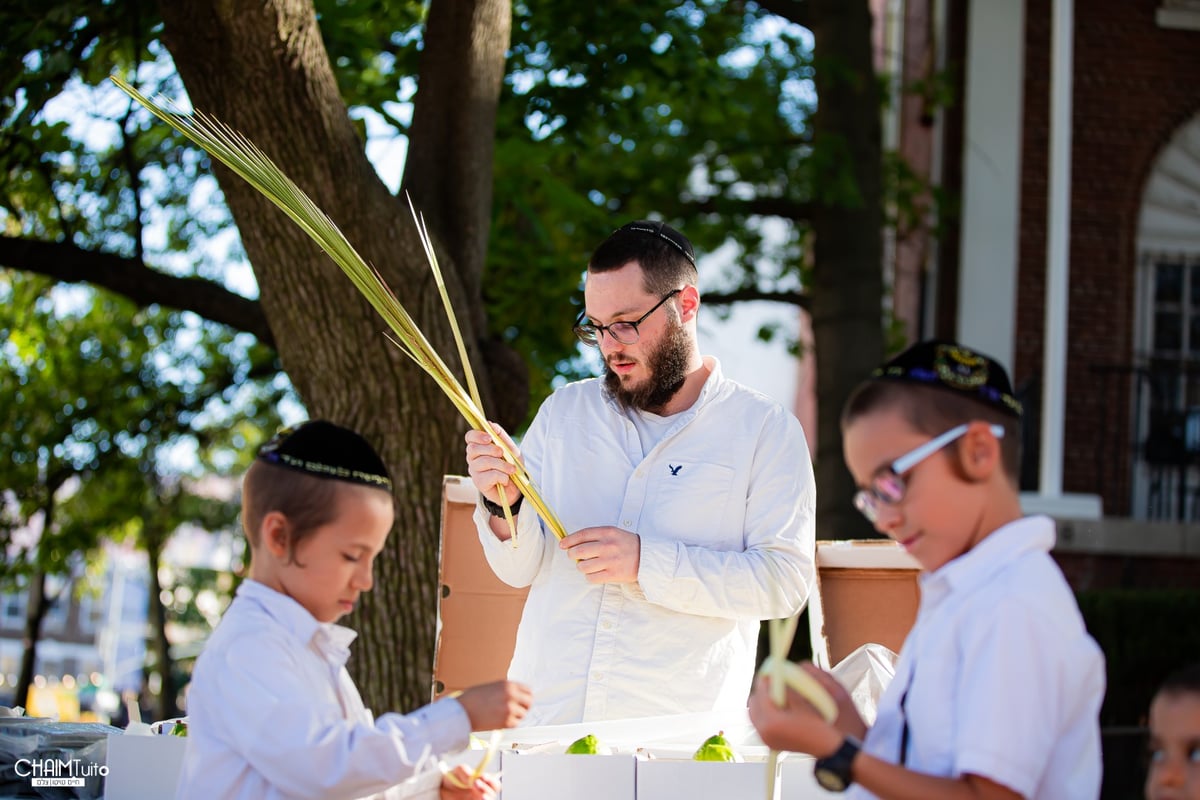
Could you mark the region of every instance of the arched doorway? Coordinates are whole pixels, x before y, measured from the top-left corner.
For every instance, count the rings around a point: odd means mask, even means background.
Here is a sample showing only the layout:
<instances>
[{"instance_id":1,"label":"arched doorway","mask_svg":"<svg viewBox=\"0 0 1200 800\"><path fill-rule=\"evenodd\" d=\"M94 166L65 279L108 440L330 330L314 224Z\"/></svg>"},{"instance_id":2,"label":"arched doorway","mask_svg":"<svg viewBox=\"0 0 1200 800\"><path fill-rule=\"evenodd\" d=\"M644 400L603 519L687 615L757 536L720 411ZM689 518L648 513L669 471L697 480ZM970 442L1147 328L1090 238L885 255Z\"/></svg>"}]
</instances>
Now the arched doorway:
<instances>
[{"instance_id":1,"label":"arched doorway","mask_svg":"<svg viewBox=\"0 0 1200 800\"><path fill-rule=\"evenodd\" d=\"M1138 448L1134 465L1132 517L1147 519L1200 520L1200 113L1180 128L1156 158L1142 196L1138 228L1138 290L1135 344L1138 366L1132 413Z\"/></svg>"}]
</instances>

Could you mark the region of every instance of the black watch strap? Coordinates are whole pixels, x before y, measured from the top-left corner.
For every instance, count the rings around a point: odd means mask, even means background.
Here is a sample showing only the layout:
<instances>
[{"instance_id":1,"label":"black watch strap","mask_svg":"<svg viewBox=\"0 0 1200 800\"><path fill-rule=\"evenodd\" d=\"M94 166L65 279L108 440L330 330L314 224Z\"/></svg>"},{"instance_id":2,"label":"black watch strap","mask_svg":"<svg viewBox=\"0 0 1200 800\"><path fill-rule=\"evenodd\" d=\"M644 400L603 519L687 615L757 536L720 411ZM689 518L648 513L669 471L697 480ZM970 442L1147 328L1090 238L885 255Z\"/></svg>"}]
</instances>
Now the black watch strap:
<instances>
[{"instance_id":1,"label":"black watch strap","mask_svg":"<svg viewBox=\"0 0 1200 800\"><path fill-rule=\"evenodd\" d=\"M853 737L847 736L843 741L837 751L830 755L817 760L814 767L814 776L821 787L829 791L844 792L852 783L851 769L854 759L861 750L861 743Z\"/></svg>"},{"instance_id":2,"label":"black watch strap","mask_svg":"<svg viewBox=\"0 0 1200 800\"><path fill-rule=\"evenodd\" d=\"M482 503L488 512L493 516L503 518L505 515L504 509L502 505L491 501L482 495L479 495ZM524 499L524 495L519 495L517 499L509 505L511 512L514 516L518 513Z\"/></svg>"}]
</instances>

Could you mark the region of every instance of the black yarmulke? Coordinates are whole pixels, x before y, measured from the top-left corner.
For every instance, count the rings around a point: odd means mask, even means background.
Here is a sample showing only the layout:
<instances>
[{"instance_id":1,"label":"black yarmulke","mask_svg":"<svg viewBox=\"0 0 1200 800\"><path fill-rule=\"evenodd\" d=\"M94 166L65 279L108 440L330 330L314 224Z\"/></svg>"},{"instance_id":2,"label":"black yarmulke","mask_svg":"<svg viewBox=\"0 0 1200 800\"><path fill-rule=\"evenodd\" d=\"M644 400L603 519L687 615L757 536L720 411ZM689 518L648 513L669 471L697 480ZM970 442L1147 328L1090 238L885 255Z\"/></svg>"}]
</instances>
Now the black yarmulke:
<instances>
[{"instance_id":1,"label":"black yarmulke","mask_svg":"<svg viewBox=\"0 0 1200 800\"><path fill-rule=\"evenodd\" d=\"M269 441L260 448L257 459L319 477L342 480L391 490L392 482L383 461L369 443L358 434L348 429L323 420L313 420L282 429Z\"/></svg>"},{"instance_id":2,"label":"black yarmulke","mask_svg":"<svg viewBox=\"0 0 1200 800\"><path fill-rule=\"evenodd\" d=\"M645 220L638 220L626 224L613 233L620 233L626 231L631 231L643 233L657 237L671 245L681 253L695 266L696 258L693 246L687 238L679 231L661 221Z\"/></svg>"},{"instance_id":3,"label":"black yarmulke","mask_svg":"<svg viewBox=\"0 0 1200 800\"><path fill-rule=\"evenodd\" d=\"M990 357L959 344L947 341L929 340L915 344L875 370L871 376L873 380L896 380L913 382L950 390L964 396L968 396L1018 418L1022 415L1022 406L1014 395L1008 375L1002 366Z\"/></svg>"}]
</instances>

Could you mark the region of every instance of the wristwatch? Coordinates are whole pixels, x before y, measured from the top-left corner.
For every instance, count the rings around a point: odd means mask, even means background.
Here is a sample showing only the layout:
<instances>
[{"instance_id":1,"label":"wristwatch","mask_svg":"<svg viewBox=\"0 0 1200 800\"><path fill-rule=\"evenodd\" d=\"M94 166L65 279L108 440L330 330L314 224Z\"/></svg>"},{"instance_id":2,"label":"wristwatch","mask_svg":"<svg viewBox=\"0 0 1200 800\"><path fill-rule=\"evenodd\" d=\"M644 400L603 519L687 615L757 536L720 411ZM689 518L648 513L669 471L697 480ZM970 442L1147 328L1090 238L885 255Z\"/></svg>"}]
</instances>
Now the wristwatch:
<instances>
[{"instance_id":1,"label":"wristwatch","mask_svg":"<svg viewBox=\"0 0 1200 800\"><path fill-rule=\"evenodd\" d=\"M503 506L498 503L493 503L481 494L480 498L484 507L492 516L499 517L505 516ZM510 511L514 516L518 513L524 499L524 495L519 495L515 501L510 504Z\"/></svg>"},{"instance_id":2,"label":"wristwatch","mask_svg":"<svg viewBox=\"0 0 1200 800\"><path fill-rule=\"evenodd\" d=\"M861 749L861 743L853 737L847 736L834 754L816 760L814 774L817 783L824 789L834 792L844 792L852 782L851 772L852 762Z\"/></svg>"}]
</instances>

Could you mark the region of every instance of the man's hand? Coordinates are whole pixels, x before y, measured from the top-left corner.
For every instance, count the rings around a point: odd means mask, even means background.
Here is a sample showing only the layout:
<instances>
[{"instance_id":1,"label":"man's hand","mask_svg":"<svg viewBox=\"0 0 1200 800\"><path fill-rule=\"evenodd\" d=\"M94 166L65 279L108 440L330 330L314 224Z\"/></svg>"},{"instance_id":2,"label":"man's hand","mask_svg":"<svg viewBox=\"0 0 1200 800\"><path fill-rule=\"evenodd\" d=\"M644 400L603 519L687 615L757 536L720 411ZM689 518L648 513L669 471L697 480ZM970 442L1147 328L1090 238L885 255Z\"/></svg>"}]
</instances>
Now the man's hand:
<instances>
[{"instance_id":1,"label":"man's hand","mask_svg":"<svg viewBox=\"0 0 1200 800\"><path fill-rule=\"evenodd\" d=\"M498 487L504 488L507 501L511 506L521 495L520 489L511 481L511 476L518 468L504 459L502 449L488 433L471 429L465 435L466 447L465 451L469 475L477 490L491 502L501 504ZM521 454L506 432L497 424L492 421L491 426L496 433L519 459Z\"/></svg>"},{"instance_id":2,"label":"man's hand","mask_svg":"<svg viewBox=\"0 0 1200 800\"><path fill-rule=\"evenodd\" d=\"M637 534L613 527L603 526L583 529L569 535L560 541L559 545L577 563L577 567L591 583L633 583L637 581L640 562L640 538Z\"/></svg>"},{"instance_id":3,"label":"man's hand","mask_svg":"<svg viewBox=\"0 0 1200 800\"><path fill-rule=\"evenodd\" d=\"M481 731L515 727L525 716L532 702L531 690L525 685L511 681L502 680L465 689L457 697L458 702L462 705L470 721L472 731Z\"/></svg>"}]
</instances>

